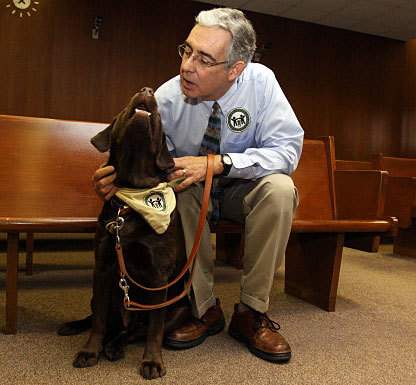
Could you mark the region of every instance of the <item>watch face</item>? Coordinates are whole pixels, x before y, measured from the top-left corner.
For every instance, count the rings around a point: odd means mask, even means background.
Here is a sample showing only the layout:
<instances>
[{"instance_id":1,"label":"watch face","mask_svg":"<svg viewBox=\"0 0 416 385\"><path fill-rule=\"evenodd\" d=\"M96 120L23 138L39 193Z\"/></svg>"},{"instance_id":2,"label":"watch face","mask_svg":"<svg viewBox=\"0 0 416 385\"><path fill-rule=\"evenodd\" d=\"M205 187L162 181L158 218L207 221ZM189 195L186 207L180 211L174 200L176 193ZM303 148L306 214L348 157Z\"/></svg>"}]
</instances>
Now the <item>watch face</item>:
<instances>
[{"instance_id":1,"label":"watch face","mask_svg":"<svg viewBox=\"0 0 416 385\"><path fill-rule=\"evenodd\" d=\"M226 165L230 166L232 165L232 161L229 155L224 155L223 158L223 163Z\"/></svg>"},{"instance_id":2,"label":"watch face","mask_svg":"<svg viewBox=\"0 0 416 385\"><path fill-rule=\"evenodd\" d=\"M223 176L228 176L229 173L232 167L232 160L230 156L226 154L224 154L221 156L221 160L223 165L223 170L221 174Z\"/></svg>"}]
</instances>

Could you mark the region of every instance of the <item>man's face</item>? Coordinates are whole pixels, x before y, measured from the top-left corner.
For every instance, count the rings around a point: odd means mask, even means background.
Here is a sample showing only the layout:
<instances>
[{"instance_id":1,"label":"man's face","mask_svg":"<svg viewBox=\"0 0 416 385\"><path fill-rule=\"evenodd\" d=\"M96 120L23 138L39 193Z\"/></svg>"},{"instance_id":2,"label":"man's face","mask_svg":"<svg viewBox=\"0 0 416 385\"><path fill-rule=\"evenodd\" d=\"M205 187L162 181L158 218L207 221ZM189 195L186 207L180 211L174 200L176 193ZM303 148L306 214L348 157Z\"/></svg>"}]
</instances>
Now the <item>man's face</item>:
<instances>
[{"instance_id":1,"label":"man's face","mask_svg":"<svg viewBox=\"0 0 416 385\"><path fill-rule=\"evenodd\" d=\"M191 31L186 41L187 50L192 51L192 55L183 55L180 71L181 88L183 93L190 98L196 98L202 100L217 100L227 92L244 67L237 71L243 63L238 61L239 65L228 68L225 63L214 66L203 66L195 55L201 55L204 59L208 59L212 63L226 61L232 37L230 33L220 28L196 25Z\"/></svg>"}]
</instances>

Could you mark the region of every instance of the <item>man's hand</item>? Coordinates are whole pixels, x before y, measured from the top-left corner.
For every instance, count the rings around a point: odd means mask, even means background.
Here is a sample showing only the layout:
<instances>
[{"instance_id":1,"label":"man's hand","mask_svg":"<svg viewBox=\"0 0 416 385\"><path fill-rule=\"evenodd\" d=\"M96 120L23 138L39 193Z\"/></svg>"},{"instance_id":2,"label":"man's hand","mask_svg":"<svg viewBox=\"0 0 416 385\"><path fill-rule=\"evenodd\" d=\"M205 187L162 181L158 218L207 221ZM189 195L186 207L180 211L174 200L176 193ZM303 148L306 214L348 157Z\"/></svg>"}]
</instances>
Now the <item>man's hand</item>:
<instances>
[{"instance_id":1,"label":"man's hand","mask_svg":"<svg viewBox=\"0 0 416 385\"><path fill-rule=\"evenodd\" d=\"M116 177L115 170L113 166L104 166L96 170L92 177L93 186L98 196L103 200L108 201L115 193L118 189L113 183Z\"/></svg>"},{"instance_id":2,"label":"man's hand","mask_svg":"<svg viewBox=\"0 0 416 385\"><path fill-rule=\"evenodd\" d=\"M184 178L184 180L175 187L175 191L179 192L187 188L193 184L205 180L207 169L207 156L184 156L186 157L174 158L175 166L175 170L167 176L169 181L180 178ZM214 162L214 175L219 174L223 171L223 167L220 155L215 155Z\"/></svg>"}]
</instances>

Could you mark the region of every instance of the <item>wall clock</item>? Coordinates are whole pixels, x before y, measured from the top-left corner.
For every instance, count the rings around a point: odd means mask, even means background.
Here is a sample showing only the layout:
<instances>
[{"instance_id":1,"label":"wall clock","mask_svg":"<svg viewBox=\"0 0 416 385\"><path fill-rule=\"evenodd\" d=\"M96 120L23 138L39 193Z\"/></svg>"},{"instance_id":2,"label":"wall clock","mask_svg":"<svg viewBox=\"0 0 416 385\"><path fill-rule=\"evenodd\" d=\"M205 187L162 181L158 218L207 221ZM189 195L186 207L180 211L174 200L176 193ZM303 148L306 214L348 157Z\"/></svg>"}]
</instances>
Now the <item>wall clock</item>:
<instances>
[{"instance_id":1,"label":"wall clock","mask_svg":"<svg viewBox=\"0 0 416 385\"><path fill-rule=\"evenodd\" d=\"M6 6L6 8L10 8L12 16L13 14L22 18L24 16L31 16L32 14L37 12L37 6L39 5L39 1L25 0L11 0Z\"/></svg>"}]
</instances>

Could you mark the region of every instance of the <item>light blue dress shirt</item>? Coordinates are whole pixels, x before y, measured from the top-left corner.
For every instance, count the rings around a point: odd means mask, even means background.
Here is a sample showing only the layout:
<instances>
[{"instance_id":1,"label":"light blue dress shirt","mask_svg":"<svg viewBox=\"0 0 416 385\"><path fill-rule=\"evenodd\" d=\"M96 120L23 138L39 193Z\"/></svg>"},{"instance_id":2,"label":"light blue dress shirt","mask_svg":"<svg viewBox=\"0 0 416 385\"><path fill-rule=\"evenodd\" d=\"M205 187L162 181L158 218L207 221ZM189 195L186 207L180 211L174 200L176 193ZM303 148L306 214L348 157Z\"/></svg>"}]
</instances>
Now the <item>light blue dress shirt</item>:
<instances>
[{"instance_id":1,"label":"light blue dress shirt","mask_svg":"<svg viewBox=\"0 0 416 385\"><path fill-rule=\"evenodd\" d=\"M254 179L273 173L281 173L290 174L296 169L301 153L304 135L303 130L277 81L273 71L261 64L249 63L240 76L226 93L218 100L221 110L221 135L220 152L229 154L233 162L233 166L228 176L233 178ZM167 136L168 147L175 157L197 156L212 108L214 101L202 101L190 100L182 94L179 75L160 86L155 93L164 130Z\"/></svg>"}]
</instances>

